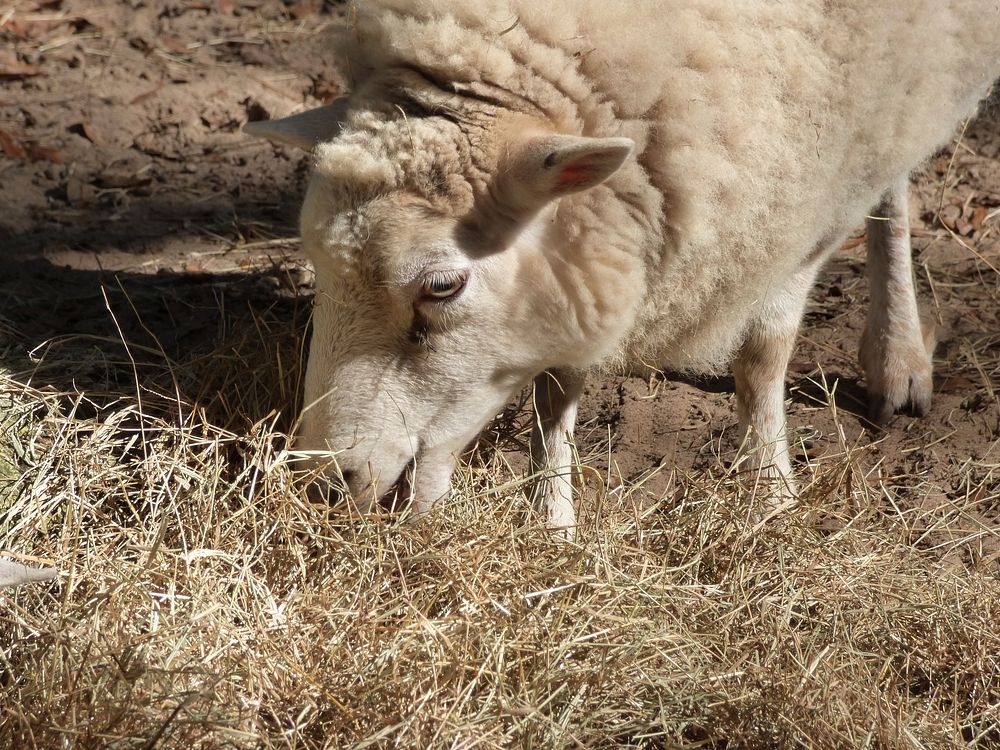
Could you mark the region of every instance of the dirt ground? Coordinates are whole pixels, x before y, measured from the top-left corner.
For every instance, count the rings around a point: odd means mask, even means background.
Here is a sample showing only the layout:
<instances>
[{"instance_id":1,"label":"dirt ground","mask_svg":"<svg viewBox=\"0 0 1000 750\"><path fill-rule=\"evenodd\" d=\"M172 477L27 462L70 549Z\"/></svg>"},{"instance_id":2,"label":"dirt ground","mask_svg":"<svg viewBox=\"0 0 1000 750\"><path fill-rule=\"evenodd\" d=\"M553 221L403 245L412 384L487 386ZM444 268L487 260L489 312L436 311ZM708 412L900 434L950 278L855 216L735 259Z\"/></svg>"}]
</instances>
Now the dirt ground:
<instances>
[{"instance_id":1,"label":"dirt ground","mask_svg":"<svg viewBox=\"0 0 1000 750\"><path fill-rule=\"evenodd\" d=\"M214 346L228 325L251 326L246 316L267 315L283 330L306 321L311 276L298 254L295 221L308 161L304 155L247 139L239 131L246 120L283 115L333 99L342 88L332 72L322 30L342 21L342 5L318 0L100 3L50 0L15 4L11 21L0 25L0 187L0 317L7 331L4 366L40 385L108 390L110 380L133 377L95 352L119 340L155 346L179 360ZM854 239L833 259L816 289L789 374L790 422L796 438L799 469L807 479L850 449L867 470L887 478L915 503L944 504L971 491L970 477L992 488L1000 423L997 389L1000 239L1000 134L996 113L987 113L961 133L961 146L938 154L914 181L913 233L921 300L939 335L934 407L923 420L901 416L883 433L864 422L865 398L856 353L867 301L862 242ZM629 379L590 383L581 414L580 453L611 482L634 481L664 466L683 470L714 465L731 455L735 422L729 378L694 380L668 376L651 382ZM70 372L47 369L44 353L54 346L80 347L79 366ZM663 493L671 475L658 470L648 492ZM997 509L986 504L976 522L994 518ZM188 388L211 388L191 377Z\"/></svg>"},{"instance_id":2,"label":"dirt ground","mask_svg":"<svg viewBox=\"0 0 1000 750\"><path fill-rule=\"evenodd\" d=\"M308 325L312 279L297 242L296 218L309 162L304 154L247 139L239 132L246 120L284 115L334 99L343 89L330 67L330 50L323 31L345 20L342 3L319 0L204 0L193 2L22 0L0 4L0 375L37 395L37 403L58 403L58 416L48 415L49 432L64 430L74 439L52 444L85 445L88 435L115 443L117 469L108 469L97 457L52 456L53 470L68 487L76 487L75 466L94 466L93 472L109 471L103 500L80 496L80 508L93 503L95 517L67 523L65 565L94 566L93 575L107 586L102 601L130 592L115 558L97 561L88 544L114 521L144 541L145 524L159 525L152 500L148 517L129 516L131 497L123 490L116 494L115 483L134 481L123 475L148 458L133 436L141 428L143 440L152 440L142 419L130 420L134 404L141 418L144 408L164 423L176 422L182 435L194 434L192 415L178 412L189 408L214 429L252 441L272 429L287 430L295 417L303 335ZM963 129L953 145L933 157L913 181L912 229L920 298L927 319L936 325L938 343L933 408L923 419L899 415L886 430L877 430L865 421L866 398L856 355L867 303L863 238L859 235L836 254L816 288L787 379L790 428L794 436L796 468L802 485L802 503L806 510L839 507L836 516L862 528L868 506L878 509L877 532L868 537L855 528L867 547L842 553L852 561L909 560L929 551L935 564L958 567L960 580L995 581L1000 553L1000 452L1000 178L1000 108L993 107ZM579 420L578 447L586 471L585 507L604 485L608 496L627 486L620 496L645 494L651 507L665 497L682 499L693 476L713 475L726 482L734 454L736 426L731 379L725 376L696 379L669 373L649 381L633 378L597 380L589 384ZM200 508L217 508L212 499L188 511L179 489L168 517L151 547L121 547L146 566L137 564L135 577L156 580L157 601L170 602L175 580L155 567L159 564L175 573L196 558L206 566L228 560L233 546L245 541L257 555L256 536L259 526L269 524L267 513L290 516L288 550L275 543L275 558L246 580L277 582L280 568L300 548L302 581L287 572L290 587L307 590L317 569L331 580L368 576L347 542L309 536L322 525L304 511L301 530L295 504L242 506L228 495L218 501L219 520L186 519ZM79 631L98 634L80 648L79 663L93 671L100 648L113 655L126 643L145 644L153 635L128 631L131 622L142 617L146 593L136 594L134 609L120 606L121 640L97 626L98 608L90 608L86 577L64 580ZM489 428L462 474L467 476L500 456L521 468L530 420L523 403L513 406ZM661 555L686 576L693 555L684 536L692 528L691 539L710 538L720 543L719 559L733 559L728 546L733 537L701 531L715 523L707 510L696 521L664 511L660 519L665 529L678 528L661 534L666 546ZM723 684L768 685L773 665L761 657L759 683L751 667L731 668L729 647L743 654L732 662L750 659L731 627L721 632L712 678ZM28 664L38 668L38 684L45 683L44 660L32 661L32 622L43 622L50 642L56 644L66 622L40 619L53 607L36 605L34 610L18 610L17 642L10 646L11 664ZM816 636L816 662L801 659L808 669L780 704L765 690L759 690L760 703L750 703L745 726L758 726L752 712L772 706L802 706L803 725L819 714L809 706L828 705L823 695L811 704L796 697L819 663L821 674L830 648ZM435 559L418 550L408 559L418 571L429 565L428 581L459 579L466 573L459 563L439 574L434 566L452 554L461 561L474 544L457 543ZM969 688L969 713L988 727L984 705L994 707L995 669L969 668L988 688ZM357 673L390 667L396 642L390 628L374 629L371 664L358 657ZM150 726L169 721L189 703L180 677L169 688L176 701L149 708ZM866 645L858 659L872 658L872 691L887 692L880 648L894 655L900 646ZM704 622L681 615L662 629L669 634L689 623L702 634L712 633L723 609L703 607ZM758 608L733 604L733 623L766 611L766 603L798 595L796 587L781 583ZM227 629L244 626L244 614L220 616L214 603L201 614L222 619L216 658L235 642ZM240 518L244 512L263 514L249 529L222 541L212 537L214 525ZM338 663L328 664L317 645L317 674L331 680L345 679L338 696L350 696L356 687ZM27 726L37 732L59 732L61 705L53 699ZM63 511L55 500L49 501L40 461L31 469L38 506L57 519ZM320 634L333 598L317 584L315 620L293 614L288 622L311 623ZM188 555L183 529L194 537L203 534L201 553L216 547L212 559L166 555L167 540ZM809 595L808 608L843 587L855 586L833 570ZM326 686L303 685L288 677L287 704L295 707L301 691L316 695L316 705L328 705ZM16 441L16 401L0 402L0 424L6 440ZM904 556L878 558L878 549L888 528L904 538ZM179 590L201 591L202 601L208 602L217 578L213 574L176 584ZM903 701L924 699L909 680L909 655L900 669ZM28 522L16 520L2 530L9 545L23 542ZM649 595L646 579L636 590L636 611L652 618L658 610L644 608ZM706 603L728 579L713 571L706 573ZM163 649L162 674L170 670L177 640L165 634ZM943 668L926 679L948 683L947 668L964 654L942 656ZM916 606L892 621L892 628L905 628L908 617L919 623L923 610ZM632 683L616 679L600 683L597 707L618 682L627 693ZM520 551L521 536L514 545L499 539L488 553L500 561L507 547ZM435 589L428 594L431 608L461 593ZM179 604L176 615L179 633L197 619ZM662 600L683 601L688 584L684 577ZM556 548L546 562L553 571L569 565L563 552ZM870 588L880 595L905 598L879 578ZM120 717L110 709L106 725L93 719L90 726L113 732ZM49 516L30 536L44 551ZM741 573L744 560L738 560L731 574L738 588L753 577ZM262 646L255 642L231 658L241 665ZM283 732L301 718L298 714L272 721ZM971 719L953 732L967 738L979 727ZM660 537L636 530L636 548L649 539L655 548ZM513 580L525 566L512 559L504 575ZM634 632L632 625L610 618L607 627ZM237 478L252 487L258 476L249 470ZM135 680L124 666L109 679ZM0 684L8 685L7 661L0 663ZM66 685L75 685L77 671L66 666ZM397 568L386 563L381 574L393 581ZM5 477L4 461L13 461L0 449L0 481ZM398 565L401 589L420 576L407 578ZM175 477L171 468L163 484L171 493ZM775 559L783 564L786 546L776 545ZM832 677L862 684L849 671ZM139 477L129 486L136 496L143 496ZM760 575L757 584L769 587L776 578ZM90 699L65 689L80 706ZM966 611L984 615L988 610L974 603ZM742 698L723 710L737 715ZM313 656L306 652L301 669L309 670ZM286 658L279 641L273 641L275 655ZM383 704L373 704L373 716L382 717ZM659 689L648 705L659 702L666 690ZM371 594L371 612L379 611L378 598ZM95 685L103 685L105 672L96 671ZM228 708L226 694L220 689L218 703ZM228 663L212 667L221 675L230 668ZM854 589L837 602L854 602ZM783 647L775 650L782 659L793 650ZM816 554L830 550L820 538ZM199 596L192 593L189 606L198 606ZM327 557L309 551L322 545ZM911 746L902 741L874 746ZM186 487L181 466L177 486ZM538 565L540 581L550 570ZM155 617L168 617L166 603ZM993 634L981 637L993 649ZM341 653L353 653L363 638ZM269 625L267 632L276 639L281 635ZM381 529L382 540L397 531ZM154 747L157 733L149 744L119 745ZM664 639L663 654L674 647ZM215 747L215 738L198 746ZM914 645L914 664L922 655ZM845 506L858 502L858 513ZM167 562L154 559L158 549ZM485 621L503 623L491 614ZM594 666L603 678L605 666ZM283 746L298 747L292 738ZM260 669L272 676L267 663ZM631 694L619 698L625 706ZM357 538L371 531L366 525ZM344 629L337 621L334 634Z\"/></svg>"}]
</instances>

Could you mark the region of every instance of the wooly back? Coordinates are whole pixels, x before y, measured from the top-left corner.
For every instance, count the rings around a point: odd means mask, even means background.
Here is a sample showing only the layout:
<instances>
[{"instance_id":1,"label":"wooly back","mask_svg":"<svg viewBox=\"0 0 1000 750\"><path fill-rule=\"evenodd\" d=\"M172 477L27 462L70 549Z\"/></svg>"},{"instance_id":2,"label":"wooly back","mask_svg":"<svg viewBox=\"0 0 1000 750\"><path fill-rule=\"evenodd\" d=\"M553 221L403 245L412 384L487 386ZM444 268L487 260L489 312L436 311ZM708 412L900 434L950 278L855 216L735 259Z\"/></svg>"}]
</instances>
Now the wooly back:
<instances>
[{"instance_id":1,"label":"wooly back","mask_svg":"<svg viewBox=\"0 0 1000 750\"><path fill-rule=\"evenodd\" d=\"M970 114L1000 71L1000 6L986 0L871 3L866 0L807 0L791 3L744 0L643 0L628 3L593 0L510 0L368 0L356 6L346 69L358 88L373 74L393 66L410 66L435 80L481 92L500 89L510 93L510 107L542 112L557 131L590 136L627 136L637 143L637 161L608 180L616 201L595 192L568 199L560 210L562 221L621 228L634 223L635 252L645 254L646 287L636 291L635 323L605 364L643 364L708 370L726 362L755 311L806 258L830 252L861 220L882 193L949 138L958 121ZM589 232L590 240L600 244L600 232Z\"/></svg>"}]
</instances>

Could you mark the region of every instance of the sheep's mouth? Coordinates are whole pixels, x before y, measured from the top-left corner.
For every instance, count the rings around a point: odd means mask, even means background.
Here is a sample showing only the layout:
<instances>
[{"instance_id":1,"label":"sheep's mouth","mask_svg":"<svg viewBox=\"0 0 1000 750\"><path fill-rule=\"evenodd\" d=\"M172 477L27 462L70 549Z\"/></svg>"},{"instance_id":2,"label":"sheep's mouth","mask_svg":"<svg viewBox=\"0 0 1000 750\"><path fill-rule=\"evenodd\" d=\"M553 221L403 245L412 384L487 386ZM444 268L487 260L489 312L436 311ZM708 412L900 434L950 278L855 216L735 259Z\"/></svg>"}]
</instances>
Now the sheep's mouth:
<instances>
[{"instance_id":1,"label":"sheep's mouth","mask_svg":"<svg viewBox=\"0 0 1000 750\"><path fill-rule=\"evenodd\" d=\"M362 512L374 511L380 509L395 513L406 508L411 500L415 460L411 458L397 477L384 491L380 491L387 485L369 483L361 489L352 493L346 480L338 476L314 476L306 480L306 492L309 499L314 502L332 506L336 506L351 503Z\"/></svg>"},{"instance_id":2,"label":"sheep's mouth","mask_svg":"<svg viewBox=\"0 0 1000 750\"><path fill-rule=\"evenodd\" d=\"M389 486L388 490L380 495L378 505L387 511L396 512L405 509L411 500L413 476L415 468L415 459L410 459L397 479Z\"/></svg>"}]
</instances>

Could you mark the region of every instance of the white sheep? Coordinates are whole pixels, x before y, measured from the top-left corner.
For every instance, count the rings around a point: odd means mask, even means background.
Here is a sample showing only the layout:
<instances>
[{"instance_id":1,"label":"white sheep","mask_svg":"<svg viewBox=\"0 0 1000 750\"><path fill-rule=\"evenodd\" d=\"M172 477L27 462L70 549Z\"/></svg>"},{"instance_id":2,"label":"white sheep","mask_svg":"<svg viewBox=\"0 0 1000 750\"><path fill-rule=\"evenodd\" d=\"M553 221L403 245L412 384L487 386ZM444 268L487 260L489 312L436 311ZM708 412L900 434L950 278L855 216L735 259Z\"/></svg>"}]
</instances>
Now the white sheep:
<instances>
[{"instance_id":1,"label":"white sheep","mask_svg":"<svg viewBox=\"0 0 1000 750\"><path fill-rule=\"evenodd\" d=\"M574 526L570 449L577 399L588 370L654 367L704 372L733 363L740 420L759 467L787 491L794 491L785 437L784 376L808 292L825 260L876 205L868 224L872 307L860 353L876 418L886 418L907 404L925 410L931 397L931 362L914 299L906 208L908 174L969 116L1000 72L1000 6L993 0L682 0L366 0L356 4L343 46L353 93L332 106L280 121L250 124L249 133L315 150L315 166L300 218L304 247L316 267L317 295L298 447L318 461L336 465L360 506L398 485L409 485L414 511L425 511L448 492L455 457L515 392L534 379L537 417L531 457L544 476L536 500L554 528Z\"/></svg>"}]
</instances>

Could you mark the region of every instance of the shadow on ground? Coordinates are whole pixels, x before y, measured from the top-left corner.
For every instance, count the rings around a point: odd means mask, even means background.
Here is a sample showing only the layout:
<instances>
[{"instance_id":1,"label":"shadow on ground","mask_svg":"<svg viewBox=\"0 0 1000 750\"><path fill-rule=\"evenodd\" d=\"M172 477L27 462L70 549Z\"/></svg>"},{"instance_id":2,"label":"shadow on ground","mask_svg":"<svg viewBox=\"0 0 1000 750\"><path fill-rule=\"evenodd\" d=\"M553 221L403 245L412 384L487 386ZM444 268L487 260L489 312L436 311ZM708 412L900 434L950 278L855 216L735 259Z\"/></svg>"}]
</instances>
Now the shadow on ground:
<instances>
[{"instance_id":1,"label":"shadow on ground","mask_svg":"<svg viewBox=\"0 0 1000 750\"><path fill-rule=\"evenodd\" d=\"M76 416L88 416L132 396L159 409L201 409L209 422L239 432L278 411L280 428L289 429L295 417L303 340L310 314L310 296L301 293L282 268L231 273L114 273L60 268L40 259L13 264L0 263L0 366L11 378L37 389L53 389L73 401Z\"/></svg>"}]
</instances>

